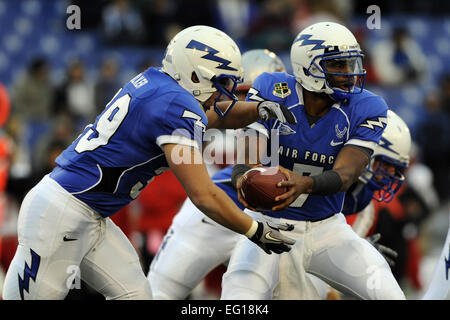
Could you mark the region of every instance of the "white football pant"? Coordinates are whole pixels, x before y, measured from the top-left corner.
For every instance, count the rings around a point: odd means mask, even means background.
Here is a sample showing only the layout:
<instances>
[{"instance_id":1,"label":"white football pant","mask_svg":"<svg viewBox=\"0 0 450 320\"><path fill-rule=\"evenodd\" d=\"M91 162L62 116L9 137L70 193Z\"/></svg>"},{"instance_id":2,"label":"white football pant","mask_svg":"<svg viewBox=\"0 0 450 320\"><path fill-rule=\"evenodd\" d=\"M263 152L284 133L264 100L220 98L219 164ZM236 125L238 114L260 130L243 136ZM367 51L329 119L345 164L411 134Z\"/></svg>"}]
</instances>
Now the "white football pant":
<instances>
[{"instance_id":1,"label":"white football pant","mask_svg":"<svg viewBox=\"0 0 450 320\"><path fill-rule=\"evenodd\" d=\"M188 197L175 217L169 230L165 236L162 244L151 264L148 276L151 286L153 298L162 300L185 299L210 271L219 265L227 263L238 240L246 237L232 231L220 225L202 213Z\"/></svg>"},{"instance_id":2,"label":"white football pant","mask_svg":"<svg viewBox=\"0 0 450 320\"><path fill-rule=\"evenodd\" d=\"M445 242L439 258L435 268L433 272L432 278L428 288L425 294L422 299L425 300L450 300L450 226L445 240L445 241ZM450 222L450 215L449 220Z\"/></svg>"},{"instance_id":3,"label":"white football pant","mask_svg":"<svg viewBox=\"0 0 450 320\"><path fill-rule=\"evenodd\" d=\"M137 253L122 231L108 218L103 218L92 209L69 193L47 175L27 194L20 209L18 223L18 247L7 273L3 290L3 299L64 299L70 289L77 285L80 277L89 285L108 299L152 299L150 286L142 270Z\"/></svg>"},{"instance_id":4,"label":"white football pant","mask_svg":"<svg viewBox=\"0 0 450 320\"><path fill-rule=\"evenodd\" d=\"M151 284L153 298L161 300L185 299L210 271L221 264L227 264L238 241L251 242L244 236L234 232L220 225L202 213L188 198L175 217L169 230L165 236L162 244L150 267L148 278ZM301 286L303 290L300 299L326 299L328 287L323 281L311 275L307 274ZM273 298L282 299L293 299L288 297L278 295ZM255 248L265 254L260 248Z\"/></svg>"},{"instance_id":5,"label":"white football pant","mask_svg":"<svg viewBox=\"0 0 450 320\"><path fill-rule=\"evenodd\" d=\"M347 223L344 216L340 213L322 221L314 222L277 219L245 210L257 220L267 220L275 222L294 224L295 228L290 232L284 232L285 235L295 239L296 243L289 253L267 255L252 242L240 240L235 249L229 263L228 268L222 279L222 294L221 299L229 300L242 299L254 300L271 299L279 281L278 295L282 298L294 299L302 296L301 292L296 294L296 290L302 290L302 284L305 280L305 271L318 277L333 287L342 292L361 299L406 299L393 275L385 259L369 242L357 235ZM279 271L280 261L296 270L297 279L293 277L279 279ZM290 256L288 260L285 255Z\"/></svg>"}]
</instances>

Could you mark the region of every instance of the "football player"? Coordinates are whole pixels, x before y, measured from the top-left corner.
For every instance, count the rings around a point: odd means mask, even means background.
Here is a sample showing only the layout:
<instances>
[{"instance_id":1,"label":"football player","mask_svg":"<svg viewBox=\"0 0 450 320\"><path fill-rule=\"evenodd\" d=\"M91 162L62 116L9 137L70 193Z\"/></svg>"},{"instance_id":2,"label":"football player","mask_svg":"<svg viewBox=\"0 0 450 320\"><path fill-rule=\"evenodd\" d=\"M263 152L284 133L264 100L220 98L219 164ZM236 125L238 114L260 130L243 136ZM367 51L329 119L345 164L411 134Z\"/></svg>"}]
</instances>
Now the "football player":
<instances>
[{"instance_id":1,"label":"football player","mask_svg":"<svg viewBox=\"0 0 450 320\"><path fill-rule=\"evenodd\" d=\"M248 100L257 101L273 100L285 104L298 120L296 125L283 124L278 121L270 121L260 124L261 131L266 130L266 137L270 138L269 131L276 128L279 133L279 157L280 169L288 176L288 180L277 185L288 188L288 192L276 197L280 204L261 214L248 211L255 219L274 223L287 222L296 225L292 234L297 240L289 256L300 277L303 270L315 275L343 293L362 299L405 299L404 295L383 256L367 241L354 232L341 212L344 199L344 193L364 171L381 137L387 122L387 106L382 98L364 89L365 71L362 67L362 52L353 34L345 26L330 22L321 22L308 27L299 33L291 46L291 61L295 77L284 73L264 73L257 78L249 91ZM252 246L239 239L222 280L222 299L270 299L278 282L280 256L264 255L254 251ZM240 190L245 174L252 166L238 164L233 167L233 184ZM249 207L239 192L238 197L245 206Z\"/></svg>"},{"instance_id":2,"label":"football player","mask_svg":"<svg viewBox=\"0 0 450 320\"><path fill-rule=\"evenodd\" d=\"M409 164L409 155L411 147L411 137L409 129L405 122L392 110L388 110L387 115L388 122L379 143L374 150L369 164L364 172L354 184L346 191L342 213L346 215L347 222L360 237L366 238L385 258L389 265L394 266L397 255L395 251L378 243L381 234L371 234L377 219L377 214L372 200L383 202L390 202L405 180L404 172ZM303 275L297 275L303 270L296 266L290 255L283 255L280 259L280 275L279 284L276 288L275 295L277 299L303 299L313 297L315 288L319 292L327 292L326 287L314 278L307 278ZM315 286L307 285L310 280L314 281ZM302 283L302 279L308 282Z\"/></svg>"},{"instance_id":3,"label":"football player","mask_svg":"<svg viewBox=\"0 0 450 320\"><path fill-rule=\"evenodd\" d=\"M173 220L170 228L165 236L162 244L151 264L148 276L154 299L185 299L190 293L212 269L222 264L226 264L230 258L233 249L241 235L223 227L205 215L193 204L191 200L187 199ZM244 100L253 80L263 72L282 72L286 70L282 61L275 53L262 49L246 51L242 56L242 64L244 72L244 81L237 86L236 95ZM212 178L213 182L227 194L240 208L244 209L237 199L237 193L231 184L231 177L232 167L227 167L214 174ZM201 245L208 242L208 246Z\"/></svg>"},{"instance_id":4,"label":"football player","mask_svg":"<svg viewBox=\"0 0 450 320\"><path fill-rule=\"evenodd\" d=\"M411 137L408 126L394 111L388 109L388 124L373 154L369 167L347 191L342 212L348 214L359 212L367 206L373 198L378 201L390 202L405 180L404 173L409 164L409 154L411 147Z\"/></svg>"},{"instance_id":5,"label":"football player","mask_svg":"<svg viewBox=\"0 0 450 320\"><path fill-rule=\"evenodd\" d=\"M119 90L93 124L87 126L77 139L56 159L56 168L29 191L21 206L18 223L18 248L6 276L3 293L5 299L63 299L73 285L73 281L80 277L89 285L108 299L148 299L152 297L150 286L141 268L137 253L121 230L108 218L137 197L140 191L157 175L170 168L183 186L193 203L212 219L238 233L244 234L267 252L280 253L289 250L294 241L282 235L277 229L292 229L288 224L279 224L272 228L266 223L257 222L242 212L226 194L212 182L207 173L200 150L204 131L208 128L240 128L259 119L275 117L281 121L295 123L293 115L281 105L273 102L261 103L237 102L234 91L242 76L241 55L236 43L222 31L207 26L193 26L183 30L172 39L167 48L161 68L150 68L136 76ZM222 95L232 100L219 102ZM273 237L267 238L262 236L269 233Z\"/></svg>"},{"instance_id":6,"label":"football player","mask_svg":"<svg viewBox=\"0 0 450 320\"><path fill-rule=\"evenodd\" d=\"M393 266L397 253L391 249L376 243L379 239L380 235L369 235L377 221L377 214L371 200L373 199L379 202L390 202L405 180L404 172L409 166L409 155L411 148L411 137L409 129L406 123L392 110L388 110L388 123L377 147L376 147L369 165L365 172L359 177L358 181L351 186L346 192L342 212L346 217L347 221L360 236L365 237L370 236L369 241L377 240L373 244L385 257L388 263Z\"/></svg>"}]
</instances>

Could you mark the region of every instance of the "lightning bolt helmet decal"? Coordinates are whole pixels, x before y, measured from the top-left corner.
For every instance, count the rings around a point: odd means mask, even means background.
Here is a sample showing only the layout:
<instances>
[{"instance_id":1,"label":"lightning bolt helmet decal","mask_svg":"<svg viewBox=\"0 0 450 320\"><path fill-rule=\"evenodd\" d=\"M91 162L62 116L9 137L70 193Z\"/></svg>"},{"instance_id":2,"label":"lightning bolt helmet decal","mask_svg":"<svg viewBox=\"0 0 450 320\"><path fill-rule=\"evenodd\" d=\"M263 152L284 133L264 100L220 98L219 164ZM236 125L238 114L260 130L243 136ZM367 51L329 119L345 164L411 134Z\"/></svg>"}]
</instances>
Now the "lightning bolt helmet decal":
<instances>
[{"instance_id":1,"label":"lightning bolt helmet decal","mask_svg":"<svg viewBox=\"0 0 450 320\"><path fill-rule=\"evenodd\" d=\"M196 49L202 51L207 52L202 58L221 63L217 68L220 69L235 71L239 71L238 70L229 66L229 64L232 62L230 61L222 58L215 55L220 52L219 51L207 45L195 40L191 40L187 46L185 47L191 49Z\"/></svg>"}]
</instances>

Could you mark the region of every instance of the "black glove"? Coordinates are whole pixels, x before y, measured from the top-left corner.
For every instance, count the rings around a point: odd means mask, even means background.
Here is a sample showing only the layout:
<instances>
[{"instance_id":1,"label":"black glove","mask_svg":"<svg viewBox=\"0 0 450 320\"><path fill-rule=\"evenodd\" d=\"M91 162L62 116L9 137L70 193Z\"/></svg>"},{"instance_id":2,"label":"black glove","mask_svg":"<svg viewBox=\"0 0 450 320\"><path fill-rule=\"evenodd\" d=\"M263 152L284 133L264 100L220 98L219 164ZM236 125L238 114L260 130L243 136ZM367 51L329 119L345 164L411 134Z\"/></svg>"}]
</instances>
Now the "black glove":
<instances>
[{"instance_id":1,"label":"black glove","mask_svg":"<svg viewBox=\"0 0 450 320\"><path fill-rule=\"evenodd\" d=\"M258 104L257 108L260 119L266 121L270 118L278 119L281 123L297 124L297 121L293 113L284 106L275 102L269 101L263 101Z\"/></svg>"},{"instance_id":2,"label":"black glove","mask_svg":"<svg viewBox=\"0 0 450 320\"><path fill-rule=\"evenodd\" d=\"M365 239L374 246L383 256L391 267L395 267L395 263L394 259L397 258L398 254L397 252L390 248L385 246L378 243L376 243L380 240L381 236L379 232L370 236Z\"/></svg>"},{"instance_id":3,"label":"black glove","mask_svg":"<svg viewBox=\"0 0 450 320\"><path fill-rule=\"evenodd\" d=\"M283 252L287 252L291 250L290 245L293 245L296 241L281 234L278 230L291 231L295 228L292 224L273 224L269 222L265 221L266 222L258 222L258 227L254 235L249 239L263 249L267 254L271 254L273 252L279 254Z\"/></svg>"}]
</instances>

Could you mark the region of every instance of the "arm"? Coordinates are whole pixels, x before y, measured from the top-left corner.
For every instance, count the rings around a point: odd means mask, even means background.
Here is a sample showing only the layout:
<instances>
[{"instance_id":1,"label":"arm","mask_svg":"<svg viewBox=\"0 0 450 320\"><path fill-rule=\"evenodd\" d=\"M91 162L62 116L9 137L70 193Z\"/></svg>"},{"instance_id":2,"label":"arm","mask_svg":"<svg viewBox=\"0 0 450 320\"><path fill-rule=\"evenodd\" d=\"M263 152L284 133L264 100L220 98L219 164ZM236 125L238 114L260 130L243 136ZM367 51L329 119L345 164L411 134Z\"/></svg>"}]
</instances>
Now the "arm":
<instances>
[{"instance_id":1,"label":"arm","mask_svg":"<svg viewBox=\"0 0 450 320\"><path fill-rule=\"evenodd\" d=\"M208 120L208 128L229 129L241 128L254 122L261 119L265 121L270 118L274 118L284 123L296 124L295 116L285 107L275 102L269 101L256 102L250 101L237 101L226 117L220 117L215 111L210 109L206 111L206 113ZM218 102L218 107L225 111L230 102L228 101Z\"/></svg>"},{"instance_id":2,"label":"arm","mask_svg":"<svg viewBox=\"0 0 450 320\"><path fill-rule=\"evenodd\" d=\"M370 160L366 154L360 150L350 146L344 146L339 153L337 158L333 167L333 171L336 171L339 175L342 182L342 186L338 192L343 192L347 190L353 183L357 181L359 176L363 173L368 164Z\"/></svg>"},{"instance_id":3,"label":"arm","mask_svg":"<svg viewBox=\"0 0 450 320\"><path fill-rule=\"evenodd\" d=\"M206 114L208 119L208 124L207 128L229 129L241 128L260 119L257 110L258 102L254 102L238 101L233 107L230 111L226 117L222 118L212 109L207 110ZM231 102L224 101L216 103L221 109L225 110L230 103Z\"/></svg>"},{"instance_id":4,"label":"arm","mask_svg":"<svg viewBox=\"0 0 450 320\"><path fill-rule=\"evenodd\" d=\"M192 201L199 209L212 219L222 225L238 233L245 234L251 227L253 220L251 217L243 213L225 193L213 183L208 174L198 149L186 146L171 144L164 144L163 149L170 167ZM180 163L174 156L176 155L183 159L199 159L198 163L191 162L189 163Z\"/></svg>"},{"instance_id":5,"label":"arm","mask_svg":"<svg viewBox=\"0 0 450 320\"><path fill-rule=\"evenodd\" d=\"M219 188L210 179L198 149L192 147L174 144L165 144L162 147L170 167L177 178L183 186L190 199L201 211L218 223L236 232L243 234L269 254L274 252L279 254L290 250L289 245L293 245L296 241L281 234L279 230L291 231L294 225L284 224L275 224L267 222L258 222L242 212L230 198ZM185 161L189 163L182 163L179 158L196 160L198 161Z\"/></svg>"},{"instance_id":6,"label":"arm","mask_svg":"<svg viewBox=\"0 0 450 320\"><path fill-rule=\"evenodd\" d=\"M362 151L350 146L344 146L339 153L332 170L326 171L321 175L312 177L306 176L301 176L289 170L280 167L280 170L288 177L288 181L279 183L279 187L288 187L288 192L276 198L284 202L273 208L273 210L281 210L286 208L299 196L304 193L324 195L328 195L346 191L358 178L362 173L369 162L368 156Z\"/></svg>"}]
</instances>

